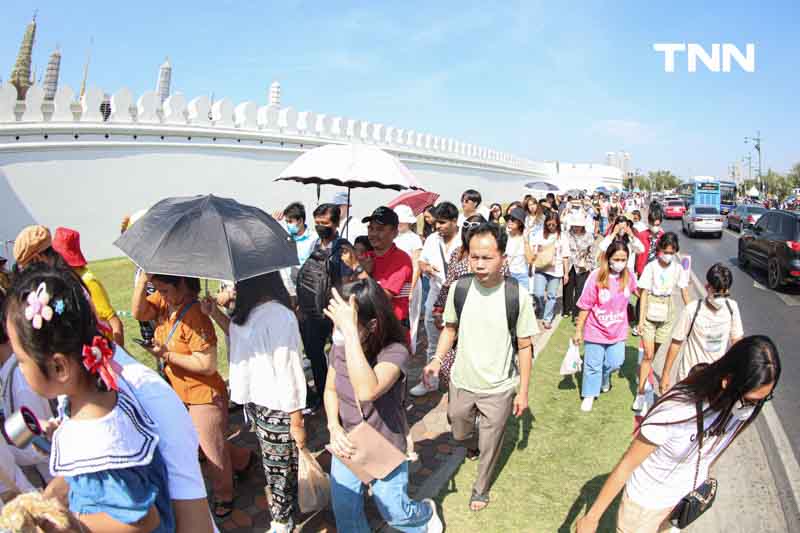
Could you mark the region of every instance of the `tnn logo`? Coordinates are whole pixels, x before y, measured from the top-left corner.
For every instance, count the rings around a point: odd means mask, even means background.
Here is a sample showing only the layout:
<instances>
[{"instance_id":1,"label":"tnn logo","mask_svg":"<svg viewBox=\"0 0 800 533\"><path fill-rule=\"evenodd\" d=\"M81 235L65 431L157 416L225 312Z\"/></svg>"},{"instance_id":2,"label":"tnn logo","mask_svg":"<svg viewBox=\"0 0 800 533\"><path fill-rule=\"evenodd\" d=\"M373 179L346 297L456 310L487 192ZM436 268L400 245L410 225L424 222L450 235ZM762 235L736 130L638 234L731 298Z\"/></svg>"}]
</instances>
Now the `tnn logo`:
<instances>
[{"instance_id":1,"label":"tnn logo","mask_svg":"<svg viewBox=\"0 0 800 533\"><path fill-rule=\"evenodd\" d=\"M654 43L653 48L655 52L664 52L664 72L675 72L675 56L677 52L686 52L688 72L696 73L698 58L710 72L731 72L731 59L734 59L741 69L751 73L755 71L755 45L751 43L746 44L746 53L742 54L736 45L728 43L712 43L711 48L711 54L708 54L702 45L694 43Z\"/></svg>"}]
</instances>

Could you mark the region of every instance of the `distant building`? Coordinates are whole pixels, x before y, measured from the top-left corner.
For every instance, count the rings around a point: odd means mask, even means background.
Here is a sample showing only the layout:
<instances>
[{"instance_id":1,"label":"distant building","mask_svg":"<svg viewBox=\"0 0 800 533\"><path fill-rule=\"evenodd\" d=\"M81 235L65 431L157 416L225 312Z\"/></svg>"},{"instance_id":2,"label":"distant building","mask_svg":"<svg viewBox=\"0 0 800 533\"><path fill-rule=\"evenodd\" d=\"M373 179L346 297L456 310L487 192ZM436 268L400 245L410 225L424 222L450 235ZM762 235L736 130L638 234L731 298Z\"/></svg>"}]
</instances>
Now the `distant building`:
<instances>
[{"instance_id":1,"label":"distant building","mask_svg":"<svg viewBox=\"0 0 800 533\"><path fill-rule=\"evenodd\" d=\"M156 91L159 96L161 103L162 103L169 97L171 88L171 76L172 68L168 56L160 67Z\"/></svg>"},{"instance_id":2,"label":"distant building","mask_svg":"<svg viewBox=\"0 0 800 533\"><path fill-rule=\"evenodd\" d=\"M34 13L32 20L27 26L18 54L17 58L9 79L9 83L16 87L19 100L24 100L28 89L33 83L31 76L31 69L32 53L35 40L36 26L36 17Z\"/></svg>"},{"instance_id":3,"label":"distant building","mask_svg":"<svg viewBox=\"0 0 800 533\"><path fill-rule=\"evenodd\" d=\"M60 68L61 56L60 51L57 47L50 57L45 74L43 85L45 94L44 98L47 100L53 100L57 91L60 72Z\"/></svg>"},{"instance_id":4,"label":"distant building","mask_svg":"<svg viewBox=\"0 0 800 533\"><path fill-rule=\"evenodd\" d=\"M273 81L270 87L269 96L269 106L275 106L280 107L281 97L281 87L279 81Z\"/></svg>"}]
</instances>

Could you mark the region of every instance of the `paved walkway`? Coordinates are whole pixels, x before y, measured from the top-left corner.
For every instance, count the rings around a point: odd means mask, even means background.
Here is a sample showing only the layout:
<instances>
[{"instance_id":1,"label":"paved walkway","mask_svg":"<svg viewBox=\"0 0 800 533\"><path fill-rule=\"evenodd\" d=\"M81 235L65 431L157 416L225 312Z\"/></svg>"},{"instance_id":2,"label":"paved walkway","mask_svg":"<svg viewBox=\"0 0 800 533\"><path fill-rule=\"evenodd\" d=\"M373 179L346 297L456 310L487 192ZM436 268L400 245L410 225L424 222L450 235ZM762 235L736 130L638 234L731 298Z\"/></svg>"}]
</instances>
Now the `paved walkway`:
<instances>
[{"instance_id":1,"label":"paved walkway","mask_svg":"<svg viewBox=\"0 0 800 533\"><path fill-rule=\"evenodd\" d=\"M409 493L412 498L419 499L436 496L464 459L465 450L451 439L450 427L447 421L447 395L437 392L421 398L412 398L408 406L408 416L418 460L409 464ZM261 465L254 463L247 476L238 482L236 492L235 511L225 520L217 522L222 533L244 533L268 531L270 519L265 491L266 483ZM309 440L308 446L325 470L329 472L330 456L323 446L330 441L325 416L321 411L305 420ZM300 517L301 521L295 531L305 533L332 533L337 532L332 512L329 508L311 516ZM242 410L231 413L232 442L258 451L258 444L254 433L245 427ZM418 382L425 362L424 349L426 342L422 331L422 338L409 370L409 382L412 386ZM394 531L385 524L369 498L367 498L367 516L373 529L379 531ZM558 322L554 322L553 330L544 330L536 341L537 353L544 347L552 332L556 329Z\"/></svg>"}]
</instances>

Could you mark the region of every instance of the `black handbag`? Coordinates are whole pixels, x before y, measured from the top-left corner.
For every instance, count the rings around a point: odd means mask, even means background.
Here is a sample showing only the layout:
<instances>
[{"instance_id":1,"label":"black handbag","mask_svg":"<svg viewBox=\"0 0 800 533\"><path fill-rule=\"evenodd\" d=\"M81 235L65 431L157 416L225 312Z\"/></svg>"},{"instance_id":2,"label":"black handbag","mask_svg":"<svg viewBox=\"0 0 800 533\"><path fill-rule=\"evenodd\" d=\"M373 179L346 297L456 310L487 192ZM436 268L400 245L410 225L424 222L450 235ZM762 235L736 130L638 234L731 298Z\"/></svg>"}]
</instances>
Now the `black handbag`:
<instances>
[{"instance_id":1,"label":"black handbag","mask_svg":"<svg viewBox=\"0 0 800 533\"><path fill-rule=\"evenodd\" d=\"M671 525L683 530L698 518L711 507L715 499L718 484L716 479L709 477L698 487L683 497L671 512L669 519ZM696 486L699 473L704 426L701 401L696 404L697 416L698 454L693 486Z\"/></svg>"}]
</instances>

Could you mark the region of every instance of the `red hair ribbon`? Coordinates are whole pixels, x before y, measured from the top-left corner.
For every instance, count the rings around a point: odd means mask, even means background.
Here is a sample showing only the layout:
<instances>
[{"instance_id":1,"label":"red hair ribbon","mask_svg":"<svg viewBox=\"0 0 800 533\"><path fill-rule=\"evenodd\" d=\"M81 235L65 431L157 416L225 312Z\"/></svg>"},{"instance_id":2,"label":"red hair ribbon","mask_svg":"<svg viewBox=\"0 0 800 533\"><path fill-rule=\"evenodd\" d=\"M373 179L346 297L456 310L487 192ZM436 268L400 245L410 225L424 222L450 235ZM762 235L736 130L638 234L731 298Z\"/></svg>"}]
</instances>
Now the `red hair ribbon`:
<instances>
[{"instance_id":1,"label":"red hair ribbon","mask_svg":"<svg viewBox=\"0 0 800 533\"><path fill-rule=\"evenodd\" d=\"M113 352L107 340L100 336L95 336L91 345L84 345L82 351L84 367L91 373L99 375L103 381L110 390L119 390L117 380L121 367L113 359Z\"/></svg>"}]
</instances>

